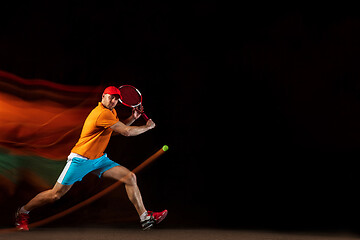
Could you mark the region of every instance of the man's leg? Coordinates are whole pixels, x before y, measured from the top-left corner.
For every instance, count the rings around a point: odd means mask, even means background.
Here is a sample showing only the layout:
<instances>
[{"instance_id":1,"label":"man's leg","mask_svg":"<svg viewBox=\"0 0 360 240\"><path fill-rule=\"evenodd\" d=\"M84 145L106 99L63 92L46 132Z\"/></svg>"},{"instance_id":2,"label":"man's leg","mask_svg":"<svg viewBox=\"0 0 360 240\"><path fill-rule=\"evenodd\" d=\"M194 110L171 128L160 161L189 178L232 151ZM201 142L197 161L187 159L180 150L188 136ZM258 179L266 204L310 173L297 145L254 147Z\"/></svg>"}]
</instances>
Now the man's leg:
<instances>
[{"instance_id":1,"label":"man's leg","mask_svg":"<svg viewBox=\"0 0 360 240\"><path fill-rule=\"evenodd\" d=\"M139 215L140 219L140 223L144 231L159 223L164 220L168 212L169 211L165 210L161 212L156 212L146 211L142 199L140 191L137 185L136 178L135 174L131 172L126 168L121 166L116 166L104 172L103 175L105 177L109 177L122 182L125 183L125 187L129 198L135 207Z\"/></svg>"},{"instance_id":2,"label":"man's leg","mask_svg":"<svg viewBox=\"0 0 360 240\"><path fill-rule=\"evenodd\" d=\"M16 214L16 216L15 225L18 230L27 231L29 230L28 226L29 212L34 209L55 201L59 199L65 194L69 191L72 186L73 185L63 185L57 182L53 188L49 190L42 192L37 195L25 205L18 210Z\"/></svg>"},{"instance_id":3,"label":"man's leg","mask_svg":"<svg viewBox=\"0 0 360 240\"><path fill-rule=\"evenodd\" d=\"M57 182L56 183L52 189L45 191L42 192L37 195L25 205L24 204L24 209L27 211L31 211L36 208L46 205L46 204L54 202L59 199L69 191L72 186L73 185L64 185Z\"/></svg>"},{"instance_id":4,"label":"man's leg","mask_svg":"<svg viewBox=\"0 0 360 240\"><path fill-rule=\"evenodd\" d=\"M116 166L104 172L102 176L111 178L120 181L124 183L126 188L127 194L130 200L133 204L136 209L136 210L140 217L146 210L143 203L141 194L136 181L136 175L123 166Z\"/></svg>"}]
</instances>

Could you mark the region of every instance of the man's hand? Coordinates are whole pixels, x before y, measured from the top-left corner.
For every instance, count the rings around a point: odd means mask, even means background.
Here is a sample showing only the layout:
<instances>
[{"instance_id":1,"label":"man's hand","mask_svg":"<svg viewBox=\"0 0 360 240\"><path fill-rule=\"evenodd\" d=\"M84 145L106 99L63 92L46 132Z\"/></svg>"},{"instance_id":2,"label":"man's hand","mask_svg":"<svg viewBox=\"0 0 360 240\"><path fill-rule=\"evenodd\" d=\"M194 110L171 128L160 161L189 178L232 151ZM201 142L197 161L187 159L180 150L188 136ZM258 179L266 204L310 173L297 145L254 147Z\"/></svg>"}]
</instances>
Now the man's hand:
<instances>
[{"instance_id":1,"label":"man's hand","mask_svg":"<svg viewBox=\"0 0 360 240\"><path fill-rule=\"evenodd\" d=\"M132 115L135 120L139 118L140 117L142 113L144 108L142 107L144 106L141 106L137 108L133 108L132 113Z\"/></svg>"},{"instance_id":2,"label":"man's hand","mask_svg":"<svg viewBox=\"0 0 360 240\"><path fill-rule=\"evenodd\" d=\"M149 119L146 124L146 126L148 129L152 129L156 126L154 122L150 119Z\"/></svg>"}]
</instances>

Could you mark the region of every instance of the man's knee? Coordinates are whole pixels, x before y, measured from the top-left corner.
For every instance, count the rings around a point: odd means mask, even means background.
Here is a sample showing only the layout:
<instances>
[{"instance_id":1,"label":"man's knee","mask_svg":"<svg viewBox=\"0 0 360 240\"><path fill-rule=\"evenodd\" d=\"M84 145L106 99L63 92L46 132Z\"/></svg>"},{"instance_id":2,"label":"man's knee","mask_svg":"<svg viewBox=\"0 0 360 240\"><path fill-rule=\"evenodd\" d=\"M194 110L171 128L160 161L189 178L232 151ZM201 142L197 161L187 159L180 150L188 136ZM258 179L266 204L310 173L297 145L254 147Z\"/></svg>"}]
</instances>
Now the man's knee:
<instances>
[{"instance_id":1,"label":"man's knee","mask_svg":"<svg viewBox=\"0 0 360 240\"><path fill-rule=\"evenodd\" d=\"M128 176L125 176L123 180L126 183L124 184L135 185L137 184L136 175L132 172L130 172L126 175Z\"/></svg>"},{"instance_id":2,"label":"man's knee","mask_svg":"<svg viewBox=\"0 0 360 240\"><path fill-rule=\"evenodd\" d=\"M136 176L133 172L131 172L128 174L128 178L131 184L136 184L137 181Z\"/></svg>"},{"instance_id":3,"label":"man's knee","mask_svg":"<svg viewBox=\"0 0 360 240\"><path fill-rule=\"evenodd\" d=\"M54 202L60 199L62 196L61 194L55 192L55 193L52 194L50 198L52 202Z\"/></svg>"},{"instance_id":4,"label":"man's knee","mask_svg":"<svg viewBox=\"0 0 360 240\"><path fill-rule=\"evenodd\" d=\"M58 191L53 191L55 190L51 191L49 198L52 202L54 202L60 199L64 194Z\"/></svg>"}]
</instances>

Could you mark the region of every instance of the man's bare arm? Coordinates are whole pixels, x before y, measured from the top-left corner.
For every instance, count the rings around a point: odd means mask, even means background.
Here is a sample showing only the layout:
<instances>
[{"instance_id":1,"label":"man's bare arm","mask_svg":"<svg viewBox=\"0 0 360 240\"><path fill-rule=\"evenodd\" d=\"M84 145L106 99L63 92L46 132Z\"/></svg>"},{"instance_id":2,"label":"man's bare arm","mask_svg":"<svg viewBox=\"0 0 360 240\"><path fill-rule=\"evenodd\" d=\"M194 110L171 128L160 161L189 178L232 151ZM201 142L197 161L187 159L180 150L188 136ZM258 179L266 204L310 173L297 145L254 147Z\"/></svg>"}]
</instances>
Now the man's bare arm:
<instances>
[{"instance_id":1,"label":"man's bare arm","mask_svg":"<svg viewBox=\"0 0 360 240\"><path fill-rule=\"evenodd\" d=\"M145 125L139 126L128 126L122 122L120 121L110 127L112 129L116 132L119 133L124 136L136 136L145 132L155 127L155 124L150 118Z\"/></svg>"}]
</instances>

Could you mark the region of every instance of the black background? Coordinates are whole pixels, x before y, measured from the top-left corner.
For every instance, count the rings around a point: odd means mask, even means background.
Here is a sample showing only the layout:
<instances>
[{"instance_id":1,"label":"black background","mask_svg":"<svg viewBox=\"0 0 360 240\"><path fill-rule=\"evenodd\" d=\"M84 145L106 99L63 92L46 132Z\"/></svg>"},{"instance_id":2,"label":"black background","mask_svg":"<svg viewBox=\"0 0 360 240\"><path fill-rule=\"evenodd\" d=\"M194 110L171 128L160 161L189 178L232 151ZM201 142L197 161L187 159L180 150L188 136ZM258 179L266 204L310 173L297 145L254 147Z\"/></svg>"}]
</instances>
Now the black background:
<instances>
[{"instance_id":1,"label":"black background","mask_svg":"<svg viewBox=\"0 0 360 240\"><path fill-rule=\"evenodd\" d=\"M27 78L38 78L69 85L110 85L133 84L143 92L146 112L157 124L156 129L141 136L130 138L118 137L111 140L107 151L111 157L131 169L164 144L169 144L170 151L137 177L148 209L169 209L168 226L206 226L239 228L326 229L357 229L358 201L357 193L359 180L357 164L360 141L359 55L360 49L360 20L355 7L297 5L296 6L249 4L227 5L209 1L176 2L130 1L32 1L2 3L0 10L0 69ZM93 205L99 211L87 223L105 222L113 209L101 210L103 202ZM80 224L75 214L65 218L61 224ZM72 206L70 196L54 207ZM89 185L74 186L82 192ZM109 205L115 207L116 203L108 198ZM127 112L125 108L119 107L118 112Z\"/></svg>"}]
</instances>

